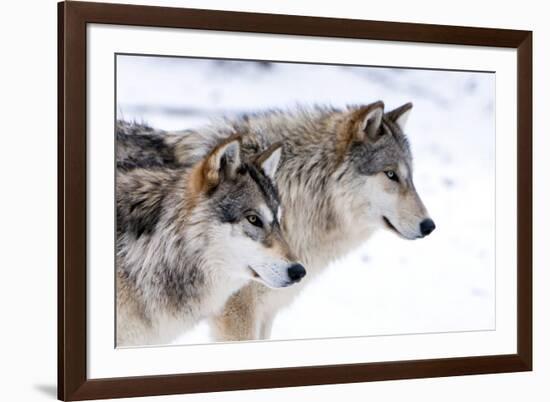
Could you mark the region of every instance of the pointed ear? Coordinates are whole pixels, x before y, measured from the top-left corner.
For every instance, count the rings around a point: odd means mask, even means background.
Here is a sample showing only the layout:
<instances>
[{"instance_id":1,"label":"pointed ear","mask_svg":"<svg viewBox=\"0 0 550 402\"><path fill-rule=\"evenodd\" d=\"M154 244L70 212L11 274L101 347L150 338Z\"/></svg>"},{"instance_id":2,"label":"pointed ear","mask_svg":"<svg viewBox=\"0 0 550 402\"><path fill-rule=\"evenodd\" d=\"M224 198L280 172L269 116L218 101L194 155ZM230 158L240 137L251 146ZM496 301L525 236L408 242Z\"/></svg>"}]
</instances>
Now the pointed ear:
<instances>
[{"instance_id":1,"label":"pointed ear","mask_svg":"<svg viewBox=\"0 0 550 402\"><path fill-rule=\"evenodd\" d=\"M269 178L273 180L276 172L279 165L280 158L282 153L282 143L278 142L273 144L259 155L256 161L257 166L261 167L264 172Z\"/></svg>"},{"instance_id":2,"label":"pointed ear","mask_svg":"<svg viewBox=\"0 0 550 402\"><path fill-rule=\"evenodd\" d=\"M222 179L235 177L237 169L241 165L240 152L240 138L233 138L219 145L208 155L203 166L203 177L208 187L212 187L218 185Z\"/></svg>"},{"instance_id":3,"label":"pointed ear","mask_svg":"<svg viewBox=\"0 0 550 402\"><path fill-rule=\"evenodd\" d=\"M394 122L403 130L404 129L413 106L412 102L409 102L387 113L386 115L388 119Z\"/></svg>"},{"instance_id":4,"label":"pointed ear","mask_svg":"<svg viewBox=\"0 0 550 402\"><path fill-rule=\"evenodd\" d=\"M358 112L359 122L359 127L356 127L356 140L362 141L366 140L377 141L379 130L381 125L384 112L384 103L381 101L376 102L361 108Z\"/></svg>"},{"instance_id":5,"label":"pointed ear","mask_svg":"<svg viewBox=\"0 0 550 402\"><path fill-rule=\"evenodd\" d=\"M368 141L373 142L377 141L379 137L379 130L381 125L384 112L384 103L379 101L371 104L353 108L348 112L343 121L338 128L336 139L336 151L339 156L343 156L354 142L364 142Z\"/></svg>"}]
</instances>

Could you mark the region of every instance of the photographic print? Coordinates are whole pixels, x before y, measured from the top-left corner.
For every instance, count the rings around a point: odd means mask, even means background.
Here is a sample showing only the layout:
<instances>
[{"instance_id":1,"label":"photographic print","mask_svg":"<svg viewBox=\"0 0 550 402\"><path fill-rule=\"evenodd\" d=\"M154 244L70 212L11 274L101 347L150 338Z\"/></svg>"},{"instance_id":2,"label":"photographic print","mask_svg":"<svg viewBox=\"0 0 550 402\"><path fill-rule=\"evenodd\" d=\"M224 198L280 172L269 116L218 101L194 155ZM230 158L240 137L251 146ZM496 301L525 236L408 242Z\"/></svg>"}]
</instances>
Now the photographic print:
<instances>
[{"instance_id":1,"label":"photographic print","mask_svg":"<svg viewBox=\"0 0 550 402\"><path fill-rule=\"evenodd\" d=\"M173 57L168 55L116 54L116 347L203 344L221 342L286 340L486 331L495 330L495 74L490 71L461 71L378 66L317 64L276 61Z\"/></svg>"},{"instance_id":2,"label":"photographic print","mask_svg":"<svg viewBox=\"0 0 550 402\"><path fill-rule=\"evenodd\" d=\"M58 3L58 398L64 400L97 399L527 371L532 368L532 32L528 31L70 1Z\"/></svg>"}]
</instances>

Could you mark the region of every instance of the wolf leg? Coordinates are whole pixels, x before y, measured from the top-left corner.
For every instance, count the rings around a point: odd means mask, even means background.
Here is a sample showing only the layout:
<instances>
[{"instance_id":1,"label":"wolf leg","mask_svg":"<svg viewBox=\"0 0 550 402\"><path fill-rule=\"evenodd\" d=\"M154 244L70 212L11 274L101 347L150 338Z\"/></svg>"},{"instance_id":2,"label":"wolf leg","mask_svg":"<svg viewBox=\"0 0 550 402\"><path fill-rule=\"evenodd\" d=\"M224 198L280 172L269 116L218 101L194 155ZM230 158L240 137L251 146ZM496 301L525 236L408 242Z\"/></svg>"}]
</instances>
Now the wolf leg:
<instances>
[{"instance_id":1,"label":"wolf leg","mask_svg":"<svg viewBox=\"0 0 550 402\"><path fill-rule=\"evenodd\" d=\"M233 295L227 302L222 312L217 315L210 318L210 324L213 337L215 341L231 341L254 340L260 339L261 321L258 316L258 302L253 284L245 287Z\"/></svg>"},{"instance_id":2,"label":"wolf leg","mask_svg":"<svg viewBox=\"0 0 550 402\"><path fill-rule=\"evenodd\" d=\"M265 340L270 339L274 320L274 314L270 315L266 315L262 317L262 321L260 329L259 339Z\"/></svg>"}]
</instances>

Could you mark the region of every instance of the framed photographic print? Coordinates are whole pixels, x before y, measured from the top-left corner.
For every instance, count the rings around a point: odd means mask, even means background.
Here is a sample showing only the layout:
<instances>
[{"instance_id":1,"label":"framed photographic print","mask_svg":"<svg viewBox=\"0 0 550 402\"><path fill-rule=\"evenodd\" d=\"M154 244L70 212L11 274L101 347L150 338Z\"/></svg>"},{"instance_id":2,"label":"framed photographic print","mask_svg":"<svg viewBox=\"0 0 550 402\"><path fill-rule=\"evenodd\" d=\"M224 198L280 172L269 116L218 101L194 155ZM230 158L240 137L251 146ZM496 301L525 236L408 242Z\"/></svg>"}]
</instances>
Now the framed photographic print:
<instances>
[{"instance_id":1,"label":"framed photographic print","mask_svg":"<svg viewBox=\"0 0 550 402\"><path fill-rule=\"evenodd\" d=\"M58 396L62 401L521 371L532 370L531 148L532 144L532 32L524 31L97 3L59 2L59 233Z\"/></svg>"}]
</instances>

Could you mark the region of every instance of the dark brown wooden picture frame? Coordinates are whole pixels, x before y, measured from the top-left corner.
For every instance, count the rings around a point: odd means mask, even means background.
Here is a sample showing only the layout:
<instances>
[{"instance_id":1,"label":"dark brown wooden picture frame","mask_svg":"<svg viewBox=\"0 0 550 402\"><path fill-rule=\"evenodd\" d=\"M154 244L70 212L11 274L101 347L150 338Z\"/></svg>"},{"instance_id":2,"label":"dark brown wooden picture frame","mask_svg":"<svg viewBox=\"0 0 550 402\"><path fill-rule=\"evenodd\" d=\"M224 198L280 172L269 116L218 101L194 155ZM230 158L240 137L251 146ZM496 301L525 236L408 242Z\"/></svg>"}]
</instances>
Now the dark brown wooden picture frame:
<instances>
[{"instance_id":1,"label":"dark brown wooden picture frame","mask_svg":"<svg viewBox=\"0 0 550 402\"><path fill-rule=\"evenodd\" d=\"M282 387L475 374L526 371L532 370L532 81L532 32L525 31L340 19L143 6L71 2L58 3L58 396L61 400L74 400ZM86 272L87 267L86 224L87 199L86 172L86 26L91 23L178 28L366 39L511 48L517 50L517 156L518 160L517 217L517 353L508 355L450 358L408 361L320 366L119 378L88 379L86 369L87 365Z\"/></svg>"}]
</instances>

